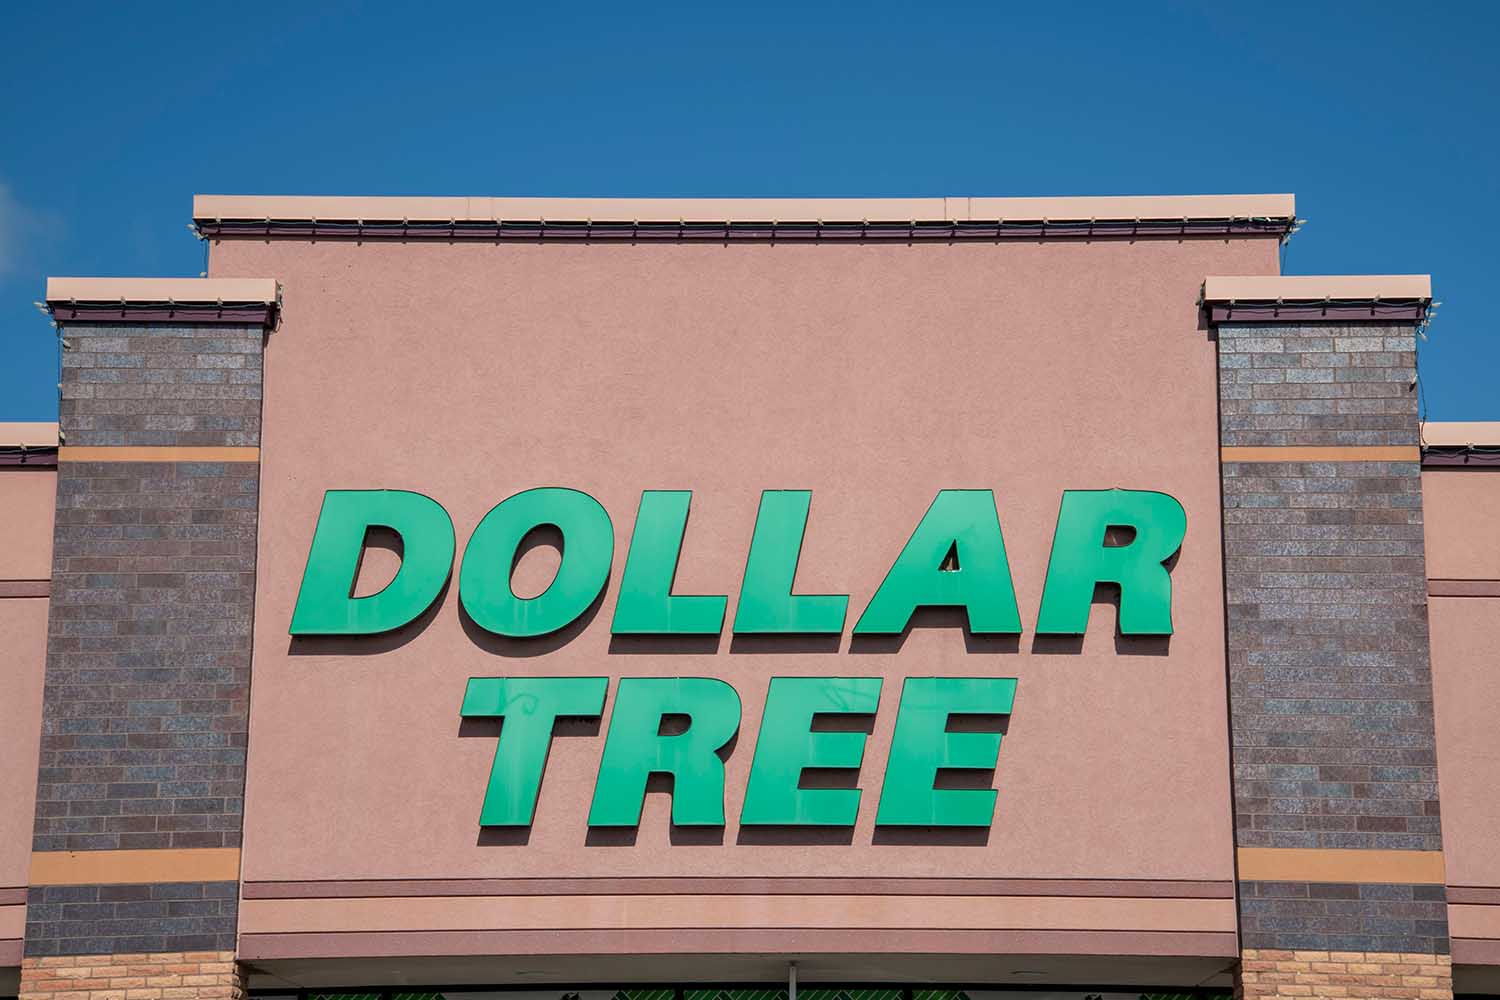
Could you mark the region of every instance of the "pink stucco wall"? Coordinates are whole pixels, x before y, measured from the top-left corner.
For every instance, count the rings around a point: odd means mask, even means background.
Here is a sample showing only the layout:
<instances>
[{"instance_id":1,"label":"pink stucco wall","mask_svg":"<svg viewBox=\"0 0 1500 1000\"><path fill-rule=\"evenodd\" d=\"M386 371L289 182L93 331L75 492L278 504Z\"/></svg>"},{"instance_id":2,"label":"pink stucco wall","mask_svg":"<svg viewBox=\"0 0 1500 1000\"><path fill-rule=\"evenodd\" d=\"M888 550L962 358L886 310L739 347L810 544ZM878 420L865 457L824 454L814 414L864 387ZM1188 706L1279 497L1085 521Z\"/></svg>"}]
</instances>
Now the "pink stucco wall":
<instances>
[{"instance_id":1,"label":"pink stucco wall","mask_svg":"<svg viewBox=\"0 0 1500 1000\"><path fill-rule=\"evenodd\" d=\"M0 801L6 804L0 811L0 888L26 886L28 879L41 726L42 695L47 625L47 598L0 598L0 690L0 768Z\"/></svg>"},{"instance_id":2,"label":"pink stucco wall","mask_svg":"<svg viewBox=\"0 0 1500 1000\"><path fill-rule=\"evenodd\" d=\"M1494 525L1500 516L1500 469L1427 469L1423 474L1424 512L1428 578L1437 581L1459 581L1476 596L1435 596L1429 598L1433 680L1445 861L1449 886L1500 888L1500 855L1495 850L1496 829L1500 829L1500 799L1494 792L1500 777L1500 732L1494 722L1500 715L1500 681L1494 648L1500 635L1500 545ZM1500 923L1495 906L1451 906L1454 937L1500 939Z\"/></svg>"},{"instance_id":3,"label":"pink stucco wall","mask_svg":"<svg viewBox=\"0 0 1500 1000\"><path fill-rule=\"evenodd\" d=\"M1041 877L1227 881L1233 878L1225 703L1214 347L1198 323L1197 290L1205 273L1274 274L1274 241L1165 241L983 245L490 245L225 242L212 248L213 276L276 276L284 285L284 319L268 346L244 880L290 880L576 877ZM612 648L608 625L641 489L695 490L676 591L735 596L761 489L808 488L815 494L797 582L801 593L849 593L851 627L938 488L994 488L1026 628L1017 650L968 643L956 627L917 628L900 647L818 649L796 641L666 653ZM597 617L565 641L506 646L461 625L455 584L427 628L401 637L292 648L287 625L323 491L330 488L404 488L434 496L454 518L461 549L484 512L506 496L534 485L571 485L600 499L615 523L614 573ZM728 827L721 842L670 834L667 796L651 794L635 843L590 840L585 820L603 737L565 736L554 741L534 827L524 842L481 832L477 817L495 740L460 734L458 706L468 676L608 674L611 704L619 676L717 675L737 687L745 709L739 741L728 762ZM1062 490L1119 487L1165 490L1185 504L1190 530L1174 572L1176 633L1164 655L1121 655L1112 610L1097 607L1080 651L1044 651L1031 636ZM851 843L741 843L737 817L769 677L780 674L880 675L887 679L860 783L867 793ZM1000 793L992 831L975 842L874 844L874 808L904 676L1017 676L1018 696L994 781ZM262 931L299 929L293 907L245 910ZM438 905L411 919L446 927L455 911ZM521 576L544 584L545 556L523 564ZM1211 928L1233 932L1233 906L1216 909ZM1199 910L1181 909L1176 925L1201 930ZM373 926L345 907L346 930Z\"/></svg>"},{"instance_id":4,"label":"pink stucco wall","mask_svg":"<svg viewBox=\"0 0 1500 1000\"><path fill-rule=\"evenodd\" d=\"M1422 477L1427 573L1431 579L1500 580L1500 532L1492 529L1500 520L1500 468L1425 469Z\"/></svg>"},{"instance_id":5,"label":"pink stucco wall","mask_svg":"<svg viewBox=\"0 0 1500 1000\"><path fill-rule=\"evenodd\" d=\"M1500 736L1495 721L1500 715L1500 678L1497 674L1495 644L1500 635L1500 598L1436 597L1429 600L1440 789L1447 879L1450 885L1500 887L1500 858L1495 849L1496 830L1500 830L1500 797L1495 794L1500 771Z\"/></svg>"},{"instance_id":6,"label":"pink stucco wall","mask_svg":"<svg viewBox=\"0 0 1500 1000\"><path fill-rule=\"evenodd\" d=\"M28 885L39 751L48 611L45 583L51 576L52 531L56 482L55 469L0 469L0 523L5 526L6 540L0 547L0 804L0 958L0 965L8 964L6 956L17 957L24 926L24 887Z\"/></svg>"},{"instance_id":7,"label":"pink stucco wall","mask_svg":"<svg viewBox=\"0 0 1500 1000\"><path fill-rule=\"evenodd\" d=\"M0 523L5 529L4 543L0 545L0 581L45 580L51 577L52 532L57 474L55 469L13 468L0 469Z\"/></svg>"}]
</instances>

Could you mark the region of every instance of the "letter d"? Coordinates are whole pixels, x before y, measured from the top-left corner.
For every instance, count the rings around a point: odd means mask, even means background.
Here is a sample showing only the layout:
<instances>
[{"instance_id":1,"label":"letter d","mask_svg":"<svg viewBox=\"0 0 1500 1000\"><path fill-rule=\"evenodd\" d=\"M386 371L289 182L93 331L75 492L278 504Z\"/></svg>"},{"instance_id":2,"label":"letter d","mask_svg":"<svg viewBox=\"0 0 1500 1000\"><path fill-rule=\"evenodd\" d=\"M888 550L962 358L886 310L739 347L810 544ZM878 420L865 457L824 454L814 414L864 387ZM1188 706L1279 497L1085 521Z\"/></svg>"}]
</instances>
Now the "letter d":
<instances>
[{"instance_id":1,"label":"letter d","mask_svg":"<svg viewBox=\"0 0 1500 1000\"><path fill-rule=\"evenodd\" d=\"M415 492L391 490L329 490L325 494L289 630L291 635L366 635L394 630L414 620L432 605L450 576L455 550L455 538L451 518L436 501ZM356 598L352 594L369 529L383 527L397 532L403 543L401 565L392 581L377 594Z\"/></svg>"}]
</instances>

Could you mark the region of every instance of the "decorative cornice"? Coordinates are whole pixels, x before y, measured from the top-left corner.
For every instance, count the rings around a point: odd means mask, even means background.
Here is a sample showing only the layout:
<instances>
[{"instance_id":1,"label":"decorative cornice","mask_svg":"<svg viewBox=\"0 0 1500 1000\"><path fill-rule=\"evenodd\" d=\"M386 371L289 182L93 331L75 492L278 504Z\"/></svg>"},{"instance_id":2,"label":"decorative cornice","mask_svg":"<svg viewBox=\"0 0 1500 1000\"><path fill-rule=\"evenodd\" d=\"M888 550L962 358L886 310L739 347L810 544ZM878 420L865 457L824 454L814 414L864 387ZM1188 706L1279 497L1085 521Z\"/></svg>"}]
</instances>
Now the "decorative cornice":
<instances>
[{"instance_id":1,"label":"decorative cornice","mask_svg":"<svg viewBox=\"0 0 1500 1000\"><path fill-rule=\"evenodd\" d=\"M1298 225L1292 195L1266 195L1027 198L808 199L616 199L300 197L199 195L194 200L194 224L203 238L368 239L670 241L930 241L1059 238L1130 238L1233 235L1285 237Z\"/></svg>"},{"instance_id":2,"label":"decorative cornice","mask_svg":"<svg viewBox=\"0 0 1500 1000\"><path fill-rule=\"evenodd\" d=\"M280 306L280 288L274 279L195 278L191 279L147 278L48 278L46 307L58 323L105 323L138 322L222 324L274 326Z\"/></svg>"},{"instance_id":3,"label":"decorative cornice","mask_svg":"<svg viewBox=\"0 0 1500 1000\"><path fill-rule=\"evenodd\" d=\"M1422 448L1422 467L1447 469L1462 468L1475 469L1500 468L1500 447L1458 446L1433 446L1429 445Z\"/></svg>"},{"instance_id":4,"label":"decorative cornice","mask_svg":"<svg viewBox=\"0 0 1500 1000\"><path fill-rule=\"evenodd\" d=\"M1427 421L1420 426L1424 468L1468 468L1479 469L1500 467L1500 421L1479 421L1439 422Z\"/></svg>"},{"instance_id":5,"label":"decorative cornice","mask_svg":"<svg viewBox=\"0 0 1500 1000\"><path fill-rule=\"evenodd\" d=\"M0 467L23 467L35 469L45 469L56 468L59 449L58 445L44 446L12 445L0 445Z\"/></svg>"},{"instance_id":6,"label":"decorative cornice","mask_svg":"<svg viewBox=\"0 0 1500 1000\"><path fill-rule=\"evenodd\" d=\"M1500 580L1450 579L1437 579L1429 578L1428 583L1428 596L1433 597L1478 597L1491 598L1500 597Z\"/></svg>"},{"instance_id":7,"label":"decorative cornice","mask_svg":"<svg viewBox=\"0 0 1500 1000\"><path fill-rule=\"evenodd\" d=\"M351 958L360 960L500 956L646 956L649 963L657 956L774 954L891 956L901 954L981 956L988 960L997 955L1067 956L1115 956L1234 959L1240 955L1235 930L1174 930L961 929L930 927L897 930L880 928L615 928L577 930L541 928L458 930L252 932L241 928L236 956L242 962ZM447 991L473 990L472 985Z\"/></svg>"},{"instance_id":8,"label":"decorative cornice","mask_svg":"<svg viewBox=\"0 0 1500 1000\"><path fill-rule=\"evenodd\" d=\"M1229 880L1090 879L962 877L782 877L602 876L598 877L527 877L287 881L244 881L242 888L243 899L391 898L406 897L689 894L698 895L840 895L1031 896L1127 898L1234 898L1234 883Z\"/></svg>"},{"instance_id":9,"label":"decorative cornice","mask_svg":"<svg viewBox=\"0 0 1500 1000\"><path fill-rule=\"evenodd\" d=\"M48 597L51 591L51 581L46 579L39 580L0 580L0 599Z\"/></svg>"},{"instance_id":10,"label":"decorative cornice","mask_svg":"<svg viewBox=\"0 0 1500 1000\"><path fill-rule=\"evenodd\" d=\"M1500 421L1424 421L1421 426L1421 439L1424 446L1444 446L1500 448Z\"/></svg>"},{"instance_id":11,"label":"decorative cornice","mask_svg":"<svg viewBox=\"0 0 1500 1000\"><path fill-rule=\"evenodd\" d=\"M1429 275L1364 275L1360 276L1208 276L1204 283L1201 301L1211 323L1294 323L1343 321L1422 322L1432 307Z\"/></svg>"}]
</instances>

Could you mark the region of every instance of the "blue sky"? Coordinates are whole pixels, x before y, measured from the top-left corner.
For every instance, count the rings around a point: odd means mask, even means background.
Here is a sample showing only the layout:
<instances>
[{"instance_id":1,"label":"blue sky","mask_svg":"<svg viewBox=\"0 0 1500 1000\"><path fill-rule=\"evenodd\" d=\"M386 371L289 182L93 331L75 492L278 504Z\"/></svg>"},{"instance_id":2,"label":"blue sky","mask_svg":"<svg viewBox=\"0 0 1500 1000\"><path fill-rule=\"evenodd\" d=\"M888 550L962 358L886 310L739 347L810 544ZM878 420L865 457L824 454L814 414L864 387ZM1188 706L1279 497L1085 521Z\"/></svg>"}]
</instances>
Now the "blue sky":
<instances>
[{"instance_id":1,"label":"blue sky","mask_svg":"<svg viewBox=\"0 0 1500 1000\"><path fill-rule=\"evenodd\" d=\"M1404 3L754 4L101 4L8 3L0 89L0 419L56 419L54 332L33 307L48 275L197 275L204 249L187 230L192 193L439 194L585 196L857 196L1143 194L1293 191L1309 223L1287 246L1287 273L1432 273L1441 307L1419 359L1431 419L1500 419L1493 372L1500 350L1482 305L1500 273L1500 244L1485 226L1500 210L1500 3Z\"/></svg>"}]
</instances>

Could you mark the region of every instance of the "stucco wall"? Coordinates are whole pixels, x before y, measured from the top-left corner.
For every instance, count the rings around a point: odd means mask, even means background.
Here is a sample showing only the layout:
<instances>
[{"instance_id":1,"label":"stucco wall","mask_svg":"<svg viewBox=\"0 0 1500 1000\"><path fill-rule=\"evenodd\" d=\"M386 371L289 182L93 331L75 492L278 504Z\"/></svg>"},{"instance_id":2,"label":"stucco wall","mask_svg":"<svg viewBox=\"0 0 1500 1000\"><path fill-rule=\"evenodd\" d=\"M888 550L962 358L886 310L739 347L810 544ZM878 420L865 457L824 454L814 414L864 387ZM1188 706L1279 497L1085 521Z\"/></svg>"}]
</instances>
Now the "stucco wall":
<instances>
[{"instance_id":1,"label":"stucco wall","mask_svg":"<svg viewBox=\"0 0 1500 1000\"><path fill-rule=\"evenodd\" d=\"M1500 470L1480 468L1426 469L1423 474L1423 504L1426 526L1426 556L1428 577L1437 580L1500 580L1500 531L1493 526L1500 524Z\"/></svg>"},{"instance_id":2,"label":"stucco wall","mask_svg":"<svg viewBox=\"0 0 1500 1000\"><path fill-rule=\"evenodd\" d=\"M1426 469L1423 479L1428 574L1435 594L1429 597L1434 694L1446 872L1454 962L1500 964L1500 855L1495 850L1496 830L1500 828L1500 799L1495 792L1500 769L1500 733L1494 721L1500 716L1500 666L1495 651L1500 632L1500 546L1494 526L1500 513L1500 469ZM1470 596L1438 596L1461 592Z\"/></svg>"},{"instance_id":3,"label":"stucco wall","mask_svg":"<svg viewBox=\"0 0 1500 1000\"><path fill-rule=\"evenodd\" d=\"M0 804L0 917L0 966L19 965L24 922L39 747L48 608L45 585L51 574L52 527L56 476L54 469L0 469L0 524L4 525L7 540L0 547L0 668Z\"/></svg>"},{"instance_id":4,"label":"stucco wall","mask_svg":"<svg viewBox=\"0 0 1500 1000\"><path fill-rule=\"evenodd\" d=\"M1273 241L1166 241L905 246L443 244L227 242L212 247L213 276L275 275L284 285L284 319L267 346L261 515L241 933L455 929L467 918L454 900L254 899L265 883L340 880L917 877L1190 880L1226 887L1233 878L1227 747L1214 346L1200 327L1196 293L1205 273L1275 273ZM719 641L716 649L610 642L609 622L641 489L695 490L676 592L729 594L731 615L761 490L807 488L815 493L797 581L799 593L850 593L850 627L939 488L994 488L1026 631L1016 647L967 640L957 627L916 628L902 644L820 643ZM559 639L506 644L460 622L455 585L425 627L382 640L291 642L286 628L323 492L331 488L406 488L433 496L452 514L461 548L485 511L510 494L537 485L569 485L597 497L615 523L614 571L597 617ZM668 831L668 796L651 794L636 837L591 836L584 821L604 738L568 734L554 741L533 827L526 836L482 831L477 818L495 739L461 732L457 706L470 675L590 675L627 676L720 676L738 688L745 712L728 764L728 826L721 836ZM1168 646L1116 643L1113 610L1098 605L1081 647L1034 640L1035 617L1062 490L1117 487L1165 490L1184 503L1190 528L1174 573L1176 633ZM834 841L802 833L774 843L739 831L738 814L769 677L780 674L881 675L887 680L859 782L866 792L857 828ZM877 838L872 819L904 676L1017 676L1018 696L994 780L1000 794L992 830L978 837ZM970 908L973 927L1178 928L1233 935L1232 899L1189 899L1089 900L1075 906ZM616 889L600 905L559 907L551 927L584 931L661 926L644 897ZM798 912L745 894L722 898L700 880L705 918L741 928L794 926ZM485 907L487 927L533 926L525 906ZM522 563L516 589L546 583L543 552ZM931 915L915 900L903 919L928 927Z\"/></svg>"},{"instance_id":5,"label":"stucco wall","mask_svg":"<svg viewBox=\"0 0 1500 1000\"><path fill-rule=\"evenodd\" d=\"M0 545L0 581L45 580L51 576L52 530L57 475L55 468L46 469L0 468L0 523L5 529L4 543Z\"/></svg>"}]
</instances>

